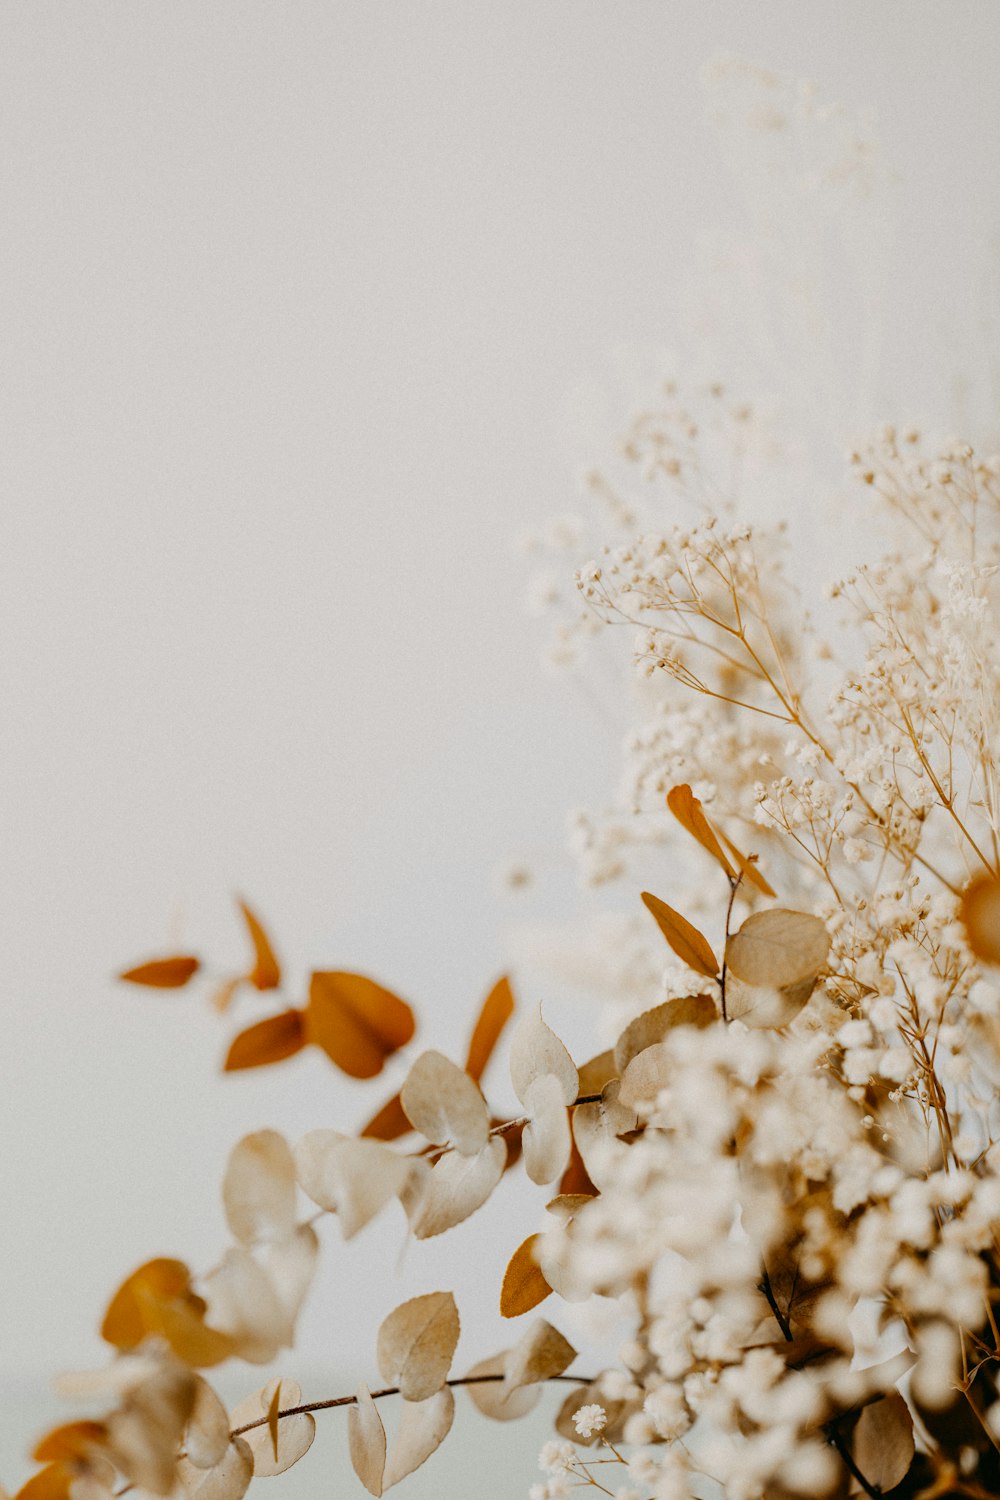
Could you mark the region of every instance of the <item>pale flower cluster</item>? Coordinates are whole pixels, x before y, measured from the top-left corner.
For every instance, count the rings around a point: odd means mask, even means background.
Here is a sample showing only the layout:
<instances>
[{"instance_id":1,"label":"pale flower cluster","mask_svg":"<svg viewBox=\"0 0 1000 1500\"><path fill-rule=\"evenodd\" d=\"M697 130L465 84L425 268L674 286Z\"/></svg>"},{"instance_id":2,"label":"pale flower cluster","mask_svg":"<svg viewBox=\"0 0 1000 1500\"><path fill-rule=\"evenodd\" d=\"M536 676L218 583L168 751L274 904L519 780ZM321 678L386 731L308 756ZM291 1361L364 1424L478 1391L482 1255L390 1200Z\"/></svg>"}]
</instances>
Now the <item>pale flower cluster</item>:
<instances>
[{"instance_id":1,"label":"pale flower cluster","mask_svg":"<svg viewBox=\"0 0 1000 1500\"><path fill-rule=\"evenodd\" d=\"M583 1152L599 1196L546 1237L545 1255L574 1293L633 1297L640 1345L620 1352L634 1387L622 1437L647 1451L628 1463L640 1494L756 1496L840 1493L847 1479L863 1491L995 1494L1000 1220L999 1109L1000 912L998 799L1000 462L953 441L927 452L918 433L883 428L851 462L857 478L896 519L896 548L829 589L834 608L850 610L836 639L857 646L858 667L836 667L832 648L799 629L780 564L781 539L711 518L610 545L576 573L579 596L594 620L632 627L637 669L660 688L626 743L627 780L619 806L603 823L592 815L583 871L590 880L621 879L627 853L678 836L667 797L683 781L702 797L709 835L683 824L720 863L716 832L757 853L769 884L823 921L830 952L809 1001L767 1030L761 1006L721 1026L676 1026L629 1063L613 1107L634 1107L638 1125ZM724 930L731 977L738 969L730 913L762 898L734 861L707 934ZM705 986L697 962L667 996ZM684 916L704 916L706 899L683 895Z\"/></svg>"}]
</instances>

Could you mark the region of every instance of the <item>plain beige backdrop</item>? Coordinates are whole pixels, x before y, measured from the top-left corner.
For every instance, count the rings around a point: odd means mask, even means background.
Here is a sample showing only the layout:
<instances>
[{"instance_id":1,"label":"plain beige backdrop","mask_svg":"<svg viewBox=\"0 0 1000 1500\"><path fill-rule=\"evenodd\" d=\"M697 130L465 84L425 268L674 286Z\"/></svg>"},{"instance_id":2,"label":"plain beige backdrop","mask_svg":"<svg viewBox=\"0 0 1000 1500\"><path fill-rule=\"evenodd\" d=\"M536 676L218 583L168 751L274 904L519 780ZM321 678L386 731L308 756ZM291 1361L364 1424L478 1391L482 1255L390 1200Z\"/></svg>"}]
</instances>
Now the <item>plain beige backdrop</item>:
<instances>
[{"instance_id":1,"label":"plain beige backdrop","mask_svg":"<svg viewBox=\"0 0 1000 1500\"><path fill-rule=\"evenodd\" d=\"M110 1288L139 1260L164 1252L207 1266L224 1243L217 1187L229 1144L251 1127L356 1126L376 1098L338 1078L317 1055L261 1075L217 1076L229 1031L196 996L130 992L110 980L117 967L178 943L231 965L244 957L231 894L242 890L268 920L295 987L310 967L363 967L414 1000L428 1041L450 1051L505 957L512 923L573 910L573 876L557 859L566 807L603 795L614 774L616 741L571 687L538 668L539 630L519 609L525 575L510 540L573 505L573 474L605 437L580 427L581 393L613 385L614 350L669 348L704 231L731 231L744 210L705 113L697 70L723 50L817 81L827 97L874 108L892 181L871 254L888 254L881 364L859 410L847 360L843 408L829 413L831 449L846 447L843 415L963 418L988 437L998 221L1000 12L986 0L777 0L756 4L676 0L394 0L3 0L0 4L0 515L2 519L0 868L3 981L0 1333L0 1480L17 1486L26 1443L55 1409L45 1389L52 1372L102 1358L94 1328ZM404 1294L454 1285L466 1319L464 1362L501 1343L494 1293L509 1251L535 1224L533 1201L516 1191L446 1243L411 1247L399 1272L400 1219L345 1250L331 1229L300 1352L281 1367L314 1372L310 1394L332 1394L368 1371L377 1321ZM425 1478L431 1493L520 1494L533 1461L514 1429L475 1430L458 1457ZM497 866L538 847L554 853L543 882L517 906L497 893ZM302 1493L330 1487L319 1467ZM517 1469L495 1456L521 1448Z\"/></svg>"}]
</instances>

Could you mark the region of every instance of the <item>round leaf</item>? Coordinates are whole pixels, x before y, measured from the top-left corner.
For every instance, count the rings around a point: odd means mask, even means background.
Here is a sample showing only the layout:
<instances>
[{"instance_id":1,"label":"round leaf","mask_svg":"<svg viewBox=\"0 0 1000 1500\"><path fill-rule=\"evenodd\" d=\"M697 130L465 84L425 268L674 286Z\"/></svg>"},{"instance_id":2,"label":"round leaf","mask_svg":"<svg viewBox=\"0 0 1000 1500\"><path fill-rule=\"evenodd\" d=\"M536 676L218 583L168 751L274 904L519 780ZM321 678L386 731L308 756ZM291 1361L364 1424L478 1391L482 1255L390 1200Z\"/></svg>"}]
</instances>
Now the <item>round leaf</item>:
<instances>
[{"instance_id":1,"label":"round leaf","mask_svg":"<svg viewBox=\"0 0 1000 1500\"><path fill-rule=\"evenodd\" d=\"M727 968L746 984L757 987L791 988L815 978L826 962L829 953L830 939L824 923L813 915L780 908L771 908L750 916L727 943L726 956Z\"/></svg>"},{"instance_id":2,"label":"round leaf","mask_svg":"<svg viewBox=\"0 0 1000 1500\"><path fill-rule=\"evenodd\" d=\"M905 1401L898 1392L892 1391L883 1398L864 1407L858 1420L853 1439L853 1450L855 1462L869 1484L883 1493L894 1489L906 1476L914 1459L915 1448L912 1417Z\"/></svg>"},{"instance_id":3,"label":"round leaf","mask_svg":"<svg viewBox=\"0 0 1000 1500\"><path fill-rule=\"evenodd\" d=\"M554 1075L559 1081L562 1091L563 1101L567 1106L575 1100L578 1090L578 1072L565 1046L543 1020L540 1009L522 1018L515 1029L511 1043L510 1066L511 1078L515 1093L522 1104L526 1103L527 1090L538 1078L546 1074Z\"/></svg>"},{"instance_id":4,"label":"round leaf","mask_svg":"<svg viewBox=\"0 0 1000 1500\"><path fill-rule=\"evenodd\" d=\"M296 1184L295 1165L291 1150L283 1136L272 1130L262 1130L244 1137L230 1153L224 1178L222 1192L227 1221L234 1236L246 1245L268 1239L286 1239L294 1229L296 1221Z\"/></svg>"},{"instance_id":5,"label":"round leaf","mask_svg":"<svg viewBox=\"0 0 1000 1500\"><path fill-rule=\"evenodd\" d=\"M454 1152L445 1153L435 1164L425 1182L404 1193L403 1200L415 1238L429 1238L448 1230L467 1218L487 1201L503 1174L507 1156L507 1148L502 1137L496 1136L473 1158Z\"/></svg>"},{"instance_id":6,"label":"round leaf","mask_svg":"<svg viewBox=\"0 0 1000 1500\"><path fill-rule=\"evenodd\" d=\"M329 1212L336 1213L345 1239L349 1239L369 1222L391 1199L402 1195L425 1177L427 1170L424 1163L400 1155L378 1141L346 1137L330 1129L308 1132L296 1145L294 1155L298 1181L310 1198Z\"/></svg>"},{"instance_id":7,"label":"round leaf","mask_svg":"<svg viewBox=\"0 0 1000 1500\"><path fill-rule=\"evenodd\" d=\"M316 1429L315 1418L309 1413L296 1413L277 1420L277 1454L269 1425L254 1426L240 1435L250 1448L253 1458L255 1477L272 1477L288 1470L304 1456L314 1441ZM258 1423L270 1413L276 1396L280 1402L278 1410L298 1405L301 1400L301 1389L296 1381L285 1378L273 1380L243 1400L230 1414L230 1427L234 1430L249 1423Z\"/></svg>"},{"instance_id":8,"label":"round leaf","mask_svg":"<svg viewBox=\"0 0 1000 1500\"><path fill-rule=\"evenodd\" d=\"M147 1291L157 1299L180 1297L188 1294L190 1287L190 1272L184 1263L174 1259L157 1258L141 1265L128 1277L115 1294L105 1314L101 1329L101 1337L119 1349L125 1350L136 1346L145 1338L149 1330L142 1291Z\"/></svg>"},{"instance_id":9,"label":"round leaf","mask_svg":"<svg viewBox=\"0 0 1000 1500\"><path fill-rule=\"evenodd\" d=\"M289 1319L270 1277L249 1251L242 1247L235 1247L227 1251L220 1264L203 1279L212 1324L229 1336L237 1353L250 1363L268 1363L290 1342L292 1330Z\"/></svg>"},{"instance_id":10,"label":"round leaf","mask_svg":"<svg viewBox=\"0 0 1000 1500\"><path fill-rule=\"evenodd\" d=\"M576 1351L560 1332L544 1319L537 1319L529 1326L520 1340L508 1353L505 1362L504 1388L507 1394L524 1386L544 1381L563 1373L576 1357Z\"/></svg>"},{"instance_id":11,"label":"round leaf","mask_svg":"<svg viewBox=\"0 0 1000 1500\"><path fill-rule=\"evenodd\" d=\"M176 1452L194 1407L196 1396L196 1378L175 1360L164 1357L153 1376L133 1388L122 1405L107 1417L108 1455L122 1473L137 1486L165 1495L172 1490Z\"/></svg>"},{"instance_id":12,"label":"round leaf","mask_svg":"<svg viewBox=\"0 0 1000 1500\"><path fill-rule=\"evenodd\" d=\"M426 1051L418 1057L411 1068L401 1093L402 1107L412 1125L431 1143L439 1145L450 1143L464 1155L476 1155L489 1140L489 1117L485 1102L478 1086L468 1074L438 1051Z\"/></svg>"},{"instance_id":13,"label":"round leaf","mask_svg":"<svg viewBox=\"0 0 1000 1500\"><path fill-rule=\"evenodd\" d=\"M192 1500L242 1500L253 1476L253 1457L248 1444L240 1437L234 1437L220 1462L210 1469L201 1469L184 1459L178 1461L177 1474L186 1495Z\"/></svg>"},{"instance_id":14,"label":"round leaf","mask_svg":"<svg viewBox=\"0 0 1000 1500\"><path fill-rule=\"evenodd\" d=\"M515 1420L529 1413L537 1404L541 1396L541 1388L537 1385L528 1385L508 1394L501 1380L491 1380L475 1384L468 1384L465 1388L474 1405L484 1416L497 1421ZM467 1374L471 1377L504 1375L508 1350L477 1363Z\"/></svg>"},{"instance_id":15,"label":"round leaf","mask_svg":"<svg viewBox=\"0 0 1000 1500\"><path fill-rule=\"evenodd\" d=\"M228 1447L230 1438L230 1425L228 1413L220 1398L204 1379L197 1377L193 1407L185 1436L185 1448L187 1456L195 1467L205 1469L211 1468L221 1461Z\"/></svg>"},{"instance_id":16,"label":"round leaf","mask_svg":"<svg viewBox=\"0 0 1000 1500\"><path fill-rule=\"evenodd\" d=\"M388 1057L411 1040L416 1028L411 1008L397 996L363 975L341 971L325 971L312 973L306 1017L307 1039L322 1048L336 1065L353 1078L369 1078L379 1073Z\"/></svg>"},{"instance_id":17,"label":"round leaf","mask_svg":"<svg viewBox=\"0 0 1000 1500\"><path fill-rule=\"evenodd\" d=\"M654 1104L660 1091L669 1085L671 1056L668 1047L662 1042L645 1048L630 1061L622 1076L619 1096L620 1102L629 1107L636 1108L643 1104L649 1105ZM579 1146L580 1135L575 1122L574 1126ZM581 1112L576 1112L578 1120Z\"/></svg>"},{"instance_id":18,"label":"round leaf","mask_svg":"<svg viewBox=\"0 0 1000 1500\"><path fill-rule=\"evenodd\" d=\"M562 1085L554 1074L545 1074L534 1081L527 1090L524 1102L532 1117L523 1132L522 1141L525 1167L530 1180L537 1184L548 1184L560 1177L568 1161L571 1141L569 1123Z\"/></svg>"},{"instance_id":19,"label":"round leaf","mask_svg":"<svg viewBox=\"0 0 1000 1500\"><path fill-rule=\"evenodd\" d=\"M727 1013L730 1020L739 1020L748 1027L758 1029L774 1029L790 1024L809 999L815 987L815 978L811 977L796 985L781 989L773 986L757 986L745 984L734 973L727 977L726 991Z\"/></svg>"},{"instance_id":20,"label":"round leaf","mask_svg":"<svg viewBox=\"0 0 1000 1500\"><path fill-rule=\"evenodd\" d=\"M458 1311L452 1293L438 1292L416 1297L402 1304L386 1317L379 1330L377 1342L377 1359L381 1374L387 1382L398 1386L406 1401L423 1402L440 1390L447 1378L460 1332Z\"/></svg>"},{"instance_id":21,"label":"round leaf","mask_svg":"<svg viewBox=\"0 0 1000 1500\"><path fill-rule=\"evenodd\" d=\"M388 1489L413 1472L433 1454L447 1435L453 1423L455 1404L451 1387L445 1386L425 1401L404 1403L400 1419L389 1453L384 1476L383 1488Z\"/></svg>"},{"instance_id":22,"label":"round leaf","mask_svg":"<svg viewBox=\"0 0 1000 1500\"><path fill-rule=\"evenodd\" d=\"M501 1289L500 1302L501 1315L506 1318L521 1316L538 1305L553 1291L539 1265L535 1251L541 1239L541 1235L533 1234L523 1241L510 1259L505 1272Z\"/></svg>"},{"instance_id":23,"label":"round leaf","mask_svg":"<svg viewBox=\"0 0 1000 1500\"><path fill-rule=\"evenodd\" d=\"M619 1037L614 1049L614 1062L619 1075L623 1074L631 1060L643 1050L662 1041L669 1031L677 1026L690 1025L701 1029L713 1023L719 1014L715 1001L710 996L700 995L671 999L643 1013L628 1024Z\"/></svg>"},{"instance_id":24,"label":"round leaf","mask_svg":"<svg viewBox=\"0 0 1000 1500\"><path fill-rule=\"evenodd\" d=\"M373 1496L380 1497L383 1490L383 1479L386 1461L386 1435L380 1415L367 1386L363 1382L357 1389L355 1404L348 1408L349 1450L353 1468L366 1489Z\"/></svg>"}]
</instances>

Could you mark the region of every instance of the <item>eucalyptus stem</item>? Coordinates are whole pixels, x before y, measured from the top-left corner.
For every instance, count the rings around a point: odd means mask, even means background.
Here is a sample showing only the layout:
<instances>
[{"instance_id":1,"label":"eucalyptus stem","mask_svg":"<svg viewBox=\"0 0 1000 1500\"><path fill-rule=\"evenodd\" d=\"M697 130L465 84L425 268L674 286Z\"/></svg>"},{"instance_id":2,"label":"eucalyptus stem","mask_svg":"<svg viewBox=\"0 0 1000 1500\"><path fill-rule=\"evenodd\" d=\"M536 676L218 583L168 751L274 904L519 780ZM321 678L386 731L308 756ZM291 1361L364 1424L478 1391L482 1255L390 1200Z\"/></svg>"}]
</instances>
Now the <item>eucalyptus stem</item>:
<instances>
[{"instance_id":1,"label":"eucalyptus stem","mask_svg":"<svg viewBox=\"0 0 1000 1500\"><path fill-rule=\"evenodd\" d=\"M358 1402L355 1394L306 1403L278 1411L277 1420L287 1417L348 1406ZM448 1379L444 1384L453 1388L481 1384L502 1382L505 1378L504 1373L489 1373ZM586 1386L592 1384L595 1377L563 1374L545 1377L545 1383L562 1382ZM267 1425L269 1420L267 1415L232 1430L229 1437L240 1436L246 1432ZM375 1400L400 1394L400 1387L388 1387L370 1392L371 1398Z\"/></svg>"}]
</instances>

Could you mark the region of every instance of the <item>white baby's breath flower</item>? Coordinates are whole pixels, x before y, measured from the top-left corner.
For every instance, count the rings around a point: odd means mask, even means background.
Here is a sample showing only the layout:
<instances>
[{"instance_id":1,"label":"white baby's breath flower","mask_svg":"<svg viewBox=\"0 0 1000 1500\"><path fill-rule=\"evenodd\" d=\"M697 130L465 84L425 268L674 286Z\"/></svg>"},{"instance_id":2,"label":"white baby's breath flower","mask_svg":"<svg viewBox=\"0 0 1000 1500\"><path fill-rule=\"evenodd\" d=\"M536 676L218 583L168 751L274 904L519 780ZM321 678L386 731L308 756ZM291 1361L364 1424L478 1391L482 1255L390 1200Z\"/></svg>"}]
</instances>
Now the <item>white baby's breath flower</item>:
<instances>
[{"instance_id":1,"label":"white baby's breath flower","mask_svg":"<svg viewBox=\"0 0 1000 1500\"><path fill-rule=\"evenodd\" d=\"M572 1467L577 1458L577 1451L569 1441L550 1441L544 1445L540 1451L538 1463L543 1472L551 1474L560 1473Z\"/></svg>"},{"instance_id":2,"label":"white baby's breath flower","mask_svg":"<svg viewBox=\"0 0 1000 1500\"><path fill-rule=\"evenodd\" d=\"M604 1408L597 1404L589 1404L580 1408L574 1413L572 1418L573 1424L581 1437L588 1438L603 1430L607 1421L607 1415Z\"/></svg>"}]
</instances>

